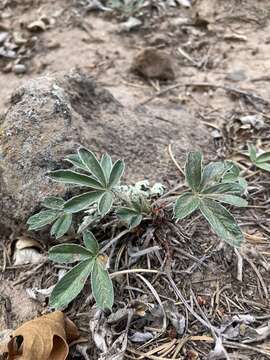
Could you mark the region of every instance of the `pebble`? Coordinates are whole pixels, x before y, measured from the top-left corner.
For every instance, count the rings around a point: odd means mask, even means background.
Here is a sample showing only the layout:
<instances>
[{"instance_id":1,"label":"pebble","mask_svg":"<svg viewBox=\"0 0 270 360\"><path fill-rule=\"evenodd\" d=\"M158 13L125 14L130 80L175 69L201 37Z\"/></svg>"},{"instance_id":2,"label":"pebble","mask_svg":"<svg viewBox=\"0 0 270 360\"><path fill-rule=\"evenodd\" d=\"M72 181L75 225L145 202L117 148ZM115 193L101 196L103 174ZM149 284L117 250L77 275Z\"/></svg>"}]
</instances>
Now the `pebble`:
<instances>
[{"instance_id":1,"label":"pebble","mask_svg":"<svg viewBox=\"0 0 270 360\"><path fill-rule=\"evenodd\" d=\"M226 75L226 80L227 80L235 82L243 81L247 79L246 72L245 74L244 70L237 70L235 71L234 71Z\"/></svg>"},{"instance_id":2,"label":"pebble","mask_svg":"<svg viewBox=\"0 0 270 360\"><path fill-rule=\"evenodd\" d=\"M16 75L17 73L17 75L26 73L26 69L27 70L25 65L23 64L16 64L15 66L14 64L13 71Z\"/></svg>"}]
</instances>

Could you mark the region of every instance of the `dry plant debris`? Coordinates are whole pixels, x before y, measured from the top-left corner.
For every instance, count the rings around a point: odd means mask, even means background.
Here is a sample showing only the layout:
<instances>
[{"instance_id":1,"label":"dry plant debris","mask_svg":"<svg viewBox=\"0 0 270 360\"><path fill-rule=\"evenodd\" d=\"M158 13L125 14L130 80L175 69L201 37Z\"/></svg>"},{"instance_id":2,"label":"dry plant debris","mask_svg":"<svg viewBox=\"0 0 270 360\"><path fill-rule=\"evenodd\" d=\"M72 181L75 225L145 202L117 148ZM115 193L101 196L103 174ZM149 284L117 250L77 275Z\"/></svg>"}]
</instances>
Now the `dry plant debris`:
<instances>
[{"instance_id":1,"label":"dry plant debris","mask_svg":"<svg viewBox=\"0 0 270 360\"><path fill-rule=\"evenodd\" d=\"M74 323L65 316L63 312L58 311L40 317L25 323L19 327L9 335L9 340L5 343L0 344L0 350L2 354L8 353L8 360L13 360L17 359L24 360L65 360L69 353L69 344L78 339L79 337L79 333Z\"/></svg>"}]
</instances>

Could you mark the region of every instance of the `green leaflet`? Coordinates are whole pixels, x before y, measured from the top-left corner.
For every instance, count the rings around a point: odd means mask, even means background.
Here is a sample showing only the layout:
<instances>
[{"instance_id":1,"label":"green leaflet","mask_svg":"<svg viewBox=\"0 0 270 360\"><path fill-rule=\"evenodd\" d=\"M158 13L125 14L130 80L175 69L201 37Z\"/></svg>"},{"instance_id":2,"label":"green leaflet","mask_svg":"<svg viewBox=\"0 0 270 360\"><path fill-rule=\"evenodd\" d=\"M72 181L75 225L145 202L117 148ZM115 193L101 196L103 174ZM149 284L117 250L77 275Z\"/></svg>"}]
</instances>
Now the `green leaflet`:
<instances>
[{"instance_id":1,"label":"green leaflet","mask_svg":"<svg viewBox=\"0 0 270 360\"><path fill-rule=\"evenodd\" d=\"M67 233L71 225L72 221L72 214L65 213L59 217L53 225L51 229L51 236L55 236L56 238L57 239Z\"/></svg>"},{"instance_id":2,"label":"green leaflet","mask_svg":"<svg viewBox=\"0 0 270 360\"><path fill-rule=\"evenodd\" d=\"M92 291L98 307L104 310L108 309L111 310L114 302L114 296L113 285L108 273L98 259L94 263L93 270L91 274Z\"/></svg>"},{"instance_id":3,"label":"green leaflet","mask_svg":"<svg viewBox=\"0 0 270 360\"><path fill-rule=\"evenodd\" d=\"M85 171L88 171L88 169L85 165L80 158L78 154L72 154L68 156L65 160L72 164L75 167L81 169Z\"/></svg>"},{"instance_id":4,"label":"green leaflet","mask_svg":"<svg viewBox=\"0 0 270 360\"><path fill-rule=\"evenodd\" d=\"M93 178L89 176L75 172L71 170L58 170L48 173L48 177L58 182L62 182L66 184L70 184L89 187L95 189L103 190L104 186L99 182Z\"/></svg>"},{"instance_id":5,"label":"green leaflet","mask_svg":"<svg viewBox=\"0 0 270 360\"><path fill-rule=\"evenodd\" d=\"M50 197L45 198L42 203L42 206L47 207L45 208L56 210L60 210L62 209L65 202L62 198L54 196L50 196Z\"/></svg>"},{"instance_id":6,"label":"green leaflet","mask_svg":"<svg viewBox=\"0 0 270 360\"><path fill-rule=\"evenodd\" d=\"M97 256L99 252L99 245L95 237L92 233L93 232L88 231L84 231L83 236L83 238L84 244L87 249L93 256Z\"/></svg>"},{"instance_id":7,"label":"green leaflet","mask_svg":"<svg viewBox=\"0 0 270 360\"><path fill-rule=\"evenodd\" d=\"M60 214L60 212L56 210L43 210L45 211L40 211L40 212L32 216L28 219L27 223L29 226L28 230L36 230L41 228L49 224L50 224L57 219Z\"/></svg>"},{"instance_id":8,"label":"green leaflet","mask_svg":"<svg viewBox=\"0 0 270 360\"><path fill-rule=\"evenodd\" d=\"M225 171L226 167L224 162L212 162L210 163L204 167L200 186L200 190L204 189L207 186L213 185L212 184L220 181Z\"/></svg>"},{"instance_id":9,"label":"green leaflet","mask_svg":"<svg viewBox=\"0 0 270 360\"><path fill-rule=\"evenodd\" d=\"M100 162L101 165L103 170L106 177L106 181L108 184L111 171L113 166L111 157L110 157L107 153L103 155Z\"/></svg>"},{"instance_id":10,"label":"green leaflet","mask_svg":"<svg viewBox=\"0 0 270 360\"><path fill-rule=\"evenodd\" d=\"M125 167L124 162L121 160L117 160L114 164L110 174L109 180L109 184L110 188L111 188L118 184L123 174Z\"/></svg>"},{"instance_id":11,"label":"green leaflet","mask_svg":"<svg viewBox=\"0 0 270 360\"><path fill-rule=\"evenodd\" d=\"M195 196L190 193L185 193L178 197L177 199L174 206L174 216L178 219L183 219L194 212L199 206L199 198Z\"/></svg>"},{"instance_id":12,"label":"green leaflet","mask_svg":"<svg viewBox=\"0 0 270 360\"><path fill-rule=\"evenodd\" d=\"M244 199L238 196L229 194L205 194L205 197L211 199L224 203L235 206L240 207L244 207L248 206L248 202Z\"/></svg>"},{"instance_id":13,"label":"green leaflet","mask_svg":"<svg viewBox=\"0 0 270 360\"><path fill-rule=\"evenodd\" d=\"M139 210L137 211L134 209L125 207L121 207L123 208L118 209L117 214L121 220L122 220L126 223L129 228L132 228L138 226L141 222L143 218L143 217Z\"/></svg>"},{"instance_id":14,"label":"green leaflet","mask_svg":"<svg viewBox=\"0 0 270 360\"><path fill-rule=\"evenodd\" d=\"M196 151L194 152L189 152L187 156L187 160L185 166L185 170L186 180L188 184L193 191L198 191L200 187L202 175L202 156L201 152Z\"/></svg>"},{"instance_id":15,"label":"green leaflet","mask_svg":"<svg viewBox=\"0 0 270 360\"><path fill-rule=\"evenodd\" d=\"M79 245L75 244L62 244L52 247L49 251L49 259L52 261L59 263L71 263L84 260L87 259L91 259L93 256L93 254L85 248Z\"/></svg>"},{"instance_id":16,"label":"green leaflet","mask_svg":"<svg viewBox=\"0 0 270 360\"><path fill-rule=\"evenodd\" d=\"M100 214L104 216L105 215L110 211L113 203L114 198L114 194L110 191L106 191L100 198L98 204L98 210Z\"/></svg>"},{"instance_id":17,"label":"green leaflet","mask_svg":"<svg viewBox=\"0 0 270 360\"><path fill-rule=\"evenodd\" d=\"M256 166L261 169L267 171L269 171L270 173L270 163L256 163Z\"/></svg>"},{"instance_id":18,"label":"green leaflet","mask_svg":"<svg viewBox=\"0 0 270 360\"><path fill-rule=\"evenodd\" d=\"M72 213L76 213L86 209L92 205L93 203L97 202L104 193L104 191L90 191L92 192L87 192L77 196L75 196L67 201L66 202L64 206L64 210L67 212Z\"/></svg>"},{"instance_id":19,"label":"green leaflet","mask_svg":"<svg viewBox=\"0 0 270 360\"><path fill-rule=\"evenodd\" d=\"M258 164L268 162L270 162L270 151L266 152L265 152L260 155L256 158L256 163Z\"/></svg>"},{"instance_id":20,"label":"green leaflet","mask_svg":"<svg viewBox=\"0 0 270 360\"><path fill-rule=\"evenodd\" d=\"M80 158L83 163L87 168L89 172L93 174L103 186L105 188L107 184L106 177L102 168L94 153L84 148L82 148L78 150L78 154Z\"/></svg>"},{"instance_id":21,"label":"green leaflet","mask_svg":"<svg viewBox=\"0 0 270 360\"><path fill-rule=\"evenodd\" d=\"M201 193L204 194L212 194L216 193L221 194L226 194L224 193L238 195L242 193L243 191L243 186L238 183L234 182L228 183L230 182L225 182L227 183L222 183L214 185L204 189Z\"/></svg>"},{"instance_id":22,"label":"green leaflet","mask_svg":"<svg viewBox=\"0 0 270 360\"><path fill-rule=\"evenodd\" d=\"M65 307L76 297L77 297L82 290L93 268L94 260L92 259L90 260L88 259L83 261L77 265L65 274L62 279L58 282L54 288L50 297L50 301L49 302L50 306L56 309L61 309Z\"/></svg>"},{"instance_id":23,"label":"green leaflet","mask_svg":"<svg viewBox=\"0 0 270 360\"><path fill-rule=\"evenodd\" d=\"M248 145L249 156L251 161L254 163L256 162L257 155L256 152L256 148L255 146L251 144L252 145Z\"/></svg>"},{"instance_id":24,"label":"green leaflet","mask_svg":"<svg viewBox=\"0 0 270 360\"><path fill-rule=\"evenodd\" d=\"M140 214L137 215L132 217L131 217L128 223L128 225L130 229L135 227L139 225L143 219L143 216Z\"/></svg>"},{"instance_id":25,"label":"green leaflet","mask_svg":"<svg viewBox=\"0 0 270 360\"><path fill-rule=\"evenodd\" d=\"M236 247L240 246L243 240L243 235L233 216L229 213L225 207L213 200L209 199L203 199L200 203L200 209L203 215L220 238L227 242L231 245Z\"/></svg>"}]
</instances>

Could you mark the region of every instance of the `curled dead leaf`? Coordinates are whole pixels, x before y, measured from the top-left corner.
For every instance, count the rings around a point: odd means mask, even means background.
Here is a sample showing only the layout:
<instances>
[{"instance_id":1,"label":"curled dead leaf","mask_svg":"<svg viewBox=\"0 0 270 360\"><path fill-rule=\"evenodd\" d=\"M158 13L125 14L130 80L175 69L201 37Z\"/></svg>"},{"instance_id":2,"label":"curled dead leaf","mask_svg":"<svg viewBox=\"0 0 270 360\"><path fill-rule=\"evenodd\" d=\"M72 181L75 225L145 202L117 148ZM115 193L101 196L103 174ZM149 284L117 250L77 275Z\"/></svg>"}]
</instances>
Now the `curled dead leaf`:
<instances>
[{"instance_id":1,"label":"curled dead leaf","mask_svg":"<svg viewBox=\"0 0 270 360\"><path fill-rule=\"evenodd\" d=\"M18 238L15 244L14 254L13 255L14 265L33 264L39 263L43 260L43 255L39 252L43 249L41 243L36 240L28 237L22 236L23 237L18 237Z\"/></svg>"},{"instance_id":2,"label":"curled dead leaf","mask_svg":"<svg viewBox=\"0 0 270 360\"><path fill-rule=\"evenodd\" d=\"M69 351L69 344L79 338L79 333L74 323L70 320L60 311L56 311L27 322L18 328L11 334L11 338L5 347L4 352L8 353L8 360L58 360L64 360L67 358Z\"/></svg>"}]
</instances>

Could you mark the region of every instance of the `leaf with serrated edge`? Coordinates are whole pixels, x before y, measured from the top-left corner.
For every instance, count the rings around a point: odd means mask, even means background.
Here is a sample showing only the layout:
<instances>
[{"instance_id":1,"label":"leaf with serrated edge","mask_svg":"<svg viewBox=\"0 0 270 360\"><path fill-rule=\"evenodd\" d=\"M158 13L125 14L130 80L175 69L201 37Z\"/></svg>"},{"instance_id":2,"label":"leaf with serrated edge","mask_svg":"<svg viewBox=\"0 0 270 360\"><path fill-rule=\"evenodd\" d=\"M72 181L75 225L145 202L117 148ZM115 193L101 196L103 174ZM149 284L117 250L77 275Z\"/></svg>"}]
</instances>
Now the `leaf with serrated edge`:
<instances>
[{"instance_id":1,"label":"leaf with serrated edge","mask_svg":"<svg viewBox=\"0 0 270 360\"><path fill-rule=\"evenodd\" d=\"M239 248L243 240L243 235L233 216L229 213L225 207L213 200L209 199L205 199L200 201L200 209L203 215L220 238L227 242L231 245Z\"/></svg>"},{"instance_id":2,"label":"leaf with serrated edge","mask_svg":"<svg viewBox=\"0 0 270 360\"><path fill-rule=\"evenodd\" d=\"M195 191L198 191L200 187L202 174L202 156L201 152L197 151L191 151L193 152L189 152L187 156L187 160L185 166L185 170L186 180L191 189Z\"/></svg>"},{"instance_id":3,"label":"leaf with serrated edge","mask_svg":"<svg viewBox=\"0 0 270 360\"><path fill-rule=\"evenodd\" d=\"M67 306L73 299L77 297L82 290L93 268L94 260L87 259L83 261L74 267L64 275L54 288L50 297L49 305L53 308L57 309L61 309Z\"/></svg>"},{"instance_id":4,"label":"leaf with serrated edge","mask_svg":"<svg viewBox=\"0 0 270 360\"><path fill-rule=\"evenodd\" d=\"M194 212L199 206L199 199L195 196L190 193L185 193L180 196L177 199L174 206L174 214L175 218L179 219L183 219Z\"/></svg>"},{"instance_id":5,"label":"leaf with serrated edge","mask_svg":"<svg viewBox=\"0 0 270 360\"><path fill-rule=\"evenodd\" d=\"M72 214L69 214L65 213L60 217L59 217L53 225L51 229L51 236L55 236L56 238L57 239L61 237L68 232L72 222Z\"/></svg>"},{"instance_id":6,"label":"leaf with serrated edge","mask_svg":"<svg viewBox=\"0 0 270 360\"><path fill-rule=\"evenodd\" d=\"M90 251L93 255L94 256L98 255L99 251L99 245L95 237L92 232L88 231L84 231L83 235L83 239L85 247Z\"/></svg>"},{"instance_id":7,"label":"leaf with serrated edge","mask_svg":"<svg viewBox=\"0 0 270 360\"><path fill-rule=\"evenodd\" d=\"M82 246L77 244L62 244L54 246L49 250L49 259L54 262L61 263L71 263L84 260L88 258L92 258L93 256L91 252Z\"/></svg>"},{"instance_id":8,"label":"leaf with serrated edge","mask_svg":"<svg viewBox=\"0 0 270 360\"><path fill-rule=\"evenodd\" d=\"M248 202L244 199L238 196L233 195L229 194L206 194L205 197L218 201L224 203L238 207L246 207L248 206Z\"/></svg>"},{"instance_id":9,"label":"leaf with serrated edge","mask_svg":"<svg viewBox=\"0 0 270 360\"><path fill-rule=\"evenodd\" d=\"M56 210L44 210L32 216L28 219L27 223L29 226L29 230L35 230L43 227L49 224L50 224L57 219L60 214L60 212Z\"/></svg>"},{"instance_id":10,"label":"leaf with serrated edge","mask_svg":"<svg viewBox=\"0 0 270 360\"><path fill-rule=\"evenodd\" d=\"M109 184L110 188L117 185L119 182L123 174L125 167L125 165L123 161L121 160L117 160L114 164L110 174L109 180Z\"/></svg>"},{"instance_id":11,"label":"leaf with serrated edge","mask_svg":"<svg viewBox=\"0 0 270 360\"><path fill-rule=\"evenodd\" d=\"M114 197L113 193L109 191L106 191L99 200L98 205L98 210L100 214L104 216L105 215L110 211L113 203Z\"/></svg>"},{"instance_id":12,"label":"leaf with serrated edge","mask_svg":"<svg viewBox=\"0 0 270 360\"><path fill-rule=\"evenodd\" d=\"M113 285L108 273L98 259L94 263L92 274L91 272L91 277L92 291L98 307L103 310L107 309L111 310L114 302L114 294Z\"/></svg>"},{"instance_id":13,"label":"leaf with serrated edge","mask_svg":"<svg viewBox=\"0 0 270 360\"><path fill-rule=\"evenodd\" d=\"M94 153L84 148L82 148L78 150L78 154L83 163L88 169L98 180L105 188L107 184L106 177L102 168Z\"/></svg>"},{"instance_id":14,"label":"leaf with serrated edge","mask_svg":"<svg viewBox=\"0 0 270 360\"><path fill-rule=\"evenodd\" d=\"M111 157L110 157L107 153L102 156L100 163L105 174L107 182L108 184L109 180L110 174L113 166Z\"/></svg>"},{"instance_id":15,"label":"leaf with serrated edge","mask_svg":"<svg viewBox=\"0 0 270 360\"><path fill-rule=\"evenodd\" d=\"M43 206L50 209L56 210L60 210L62 209L65 202L62 198L54 196L50 196L46 198L42 201L42 206Z\"/></svg>"},{"instance_id":16,"label":"leaf with serrated edge","mask_svg":"<svg viewBox=\"0 0 270 360\"><path fill-rule=\"evenodd\" d=\"M76 213L86 209L93 204L98 201L104 192L100 191L93 191L85 193L75 196L67 201L66 202L64 206L64 210L67 212L72 213Z\"/></svg>"},{"instance_id":17,"label":"leaf with serrated edge","mask_svg":"<svg viewBox=\"0 0 270 360\"><path fill-rule=\"evenodd\" d=\"M76 185L89 187L95 189L103 190L104 186L99 182L95 179L89 176L75 172L71 170L55 170L47 174L48 176L49 177L55 181L67 184L71 184Z\"/></svg>"},{"instance_id":18,"label":"leaf with serrated edge","mask_svg":"<svg viewBox=\"0 0 270 360\"><path fill-rule=\"evenodd\" d=\"M78 154L72 154L66 157L68 158L64 159L67 161L77 168L81 169L85 171L88 171L88 169L81 160Z\"/></svg>"}]
</instances>

